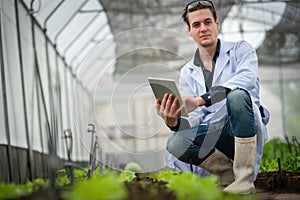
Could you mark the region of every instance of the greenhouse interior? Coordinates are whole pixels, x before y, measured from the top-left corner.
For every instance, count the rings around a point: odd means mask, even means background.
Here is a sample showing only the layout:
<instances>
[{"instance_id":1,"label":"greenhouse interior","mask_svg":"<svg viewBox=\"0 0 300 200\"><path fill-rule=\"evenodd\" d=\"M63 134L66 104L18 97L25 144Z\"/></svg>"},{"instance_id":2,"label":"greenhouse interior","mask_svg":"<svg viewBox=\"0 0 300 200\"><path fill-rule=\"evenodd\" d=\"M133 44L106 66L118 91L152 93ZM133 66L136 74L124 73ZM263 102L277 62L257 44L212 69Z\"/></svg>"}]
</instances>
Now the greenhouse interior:
<instances>
[{"instance_id":1,"label":"greenhouse interior","mask_svg":"<svg viewBox=\"0 0 300 200\"><path fill-rule=\"evenodd\" d=\"M166 143L172 132L156 112L156 101L148 81L149 76L172 79L178 84L181 68L193 58L197 46L189 35L187 26L180 16L188 1L184 0L50 0L0 0L0 59L1 63L0 80L1 93L0 98L0 199L19 199L21 195L31 195L45 188L53 189L43 199L64 199L55 193L61 185L56 183L62 173L66 185L79 186L78 182L95 180L89 178L96 174L103 178L106 171L121 172L133 166L133 177L138 172L145 175L168 171L165 161L166 156ZM256 49L259 66L260 98L261 104L269 110L271 116L267 126L269 149L263 152L269 151L272 155L275 171L285 170L284 162L288 159L292 159L293 168L298 177L293 184L300 182L300 62L300 0L213 0L220 26L218 37L223 40L235 42L245 40ZM34 188L20 194L12 190L12 196L6 196L7 185L21 186L28 185L42 179L38 189ZM128 196L128 182L123 194L115 192L118 196L104 197L99 199L137 199ZM81 199L79 190L85 190L78 187L76 192L68 188L69 199ZM182 199L175 191L167 197L159 193L161 199ZM187 163L185 171L190 171L196 174L197 168ZM92 186L97 192L91 194L98 196L106 188ZM285 183L281 181L279 185L273 187L282 187ZM102 178L102 185L108 185ZM223 195L214 199L223 199ZM215 194L222 195L218 190ZM266 162L263 157L262 164Z\"/></svg>"}]
</instances>

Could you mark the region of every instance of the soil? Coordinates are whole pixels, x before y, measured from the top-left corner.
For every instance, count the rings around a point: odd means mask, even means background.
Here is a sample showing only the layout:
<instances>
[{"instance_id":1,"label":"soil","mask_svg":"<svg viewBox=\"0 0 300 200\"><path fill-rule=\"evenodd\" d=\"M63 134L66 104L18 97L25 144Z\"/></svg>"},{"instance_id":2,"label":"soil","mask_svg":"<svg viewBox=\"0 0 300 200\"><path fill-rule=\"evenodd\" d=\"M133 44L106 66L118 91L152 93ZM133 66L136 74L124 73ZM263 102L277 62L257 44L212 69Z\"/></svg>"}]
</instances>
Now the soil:
<instances>
[{"instance_id":1,"label":"soil","mask_svg":"<svg viewBox=\"0 0 300 200\"><path fill-rule=\"evenodd\" d=\"M280 193L285 193L283 192L290 193L299 193L300 195L300 173L286 172L282 171L284 172L267 172L258 174L255 184L257 188L263 191L270 191Z\"/></svg>"},{"instance_id":2,"label":"soil","mask_svg":"<svg viewBox=\"0 0 300 200\"><path fill-rule=\"evenodd\" d=\"M147 200L172 200L176 199L176 197L173 191L169 189L166 185L166 182L160 181L147 177L142 177L144 178L137 178L136 181L130 182L126 182L126 186L129 192L128 200L142 200L140 199Z\"/></svg>"},{"instance_id":3,"label":"soil","mask_svg":"<svg viewBox=\"0 0 300 200\"><path fill-rule=\"evenodd\" d=\"M300 200L300 173L281 171L283 172L271 172L259 173L255 182L256 190L258 199L263 200L272 200L270 199L279 200Z\"/></svg>"}]
</instances>

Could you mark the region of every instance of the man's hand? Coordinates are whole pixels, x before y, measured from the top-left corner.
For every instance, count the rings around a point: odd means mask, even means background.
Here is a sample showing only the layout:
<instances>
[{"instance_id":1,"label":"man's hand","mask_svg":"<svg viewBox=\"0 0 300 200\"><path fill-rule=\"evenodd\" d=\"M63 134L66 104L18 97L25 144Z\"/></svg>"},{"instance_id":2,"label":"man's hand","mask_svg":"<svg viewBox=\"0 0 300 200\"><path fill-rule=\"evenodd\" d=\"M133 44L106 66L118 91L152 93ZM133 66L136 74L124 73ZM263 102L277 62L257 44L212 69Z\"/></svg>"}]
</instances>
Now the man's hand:
<instances>
[{"instance_id":1,"label":"man's hand","mask_svg":"<svg viewBox=\"0 0 300 200\"><path fill-rule=\"evenodd\" d=\"M188 112L192 112L193 111L198 107L205 105L205 102L203 98L201 97L194 98L194 97L185 96L183 97L182 98Z\"/></svg>"},{"instance_id":2,"label":"man's hand","mask_svg":"<svg viewBox=\"0 0 300 200\"><path fill-rule=\"evenodd\" d=\"M165 122L166 125L170 127L175 127L177 124L178 119L182 110L183 106L180 106L179 102L177 98L175 98L173 94L165 94L161 102L158 100L157 99L156 106L156 110L158 115L162 117Z\"/></svg>"}]
</instances>

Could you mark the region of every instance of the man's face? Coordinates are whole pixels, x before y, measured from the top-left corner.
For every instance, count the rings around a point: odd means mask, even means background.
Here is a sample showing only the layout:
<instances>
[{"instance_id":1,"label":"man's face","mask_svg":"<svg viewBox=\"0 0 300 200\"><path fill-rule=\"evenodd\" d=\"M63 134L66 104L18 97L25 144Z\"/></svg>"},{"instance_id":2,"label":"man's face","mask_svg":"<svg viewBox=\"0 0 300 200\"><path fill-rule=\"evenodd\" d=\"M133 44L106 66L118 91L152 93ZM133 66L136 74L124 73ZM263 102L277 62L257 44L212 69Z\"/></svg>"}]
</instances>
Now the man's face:
<instances>
[{"instance_id":1,"label":"man's face","mask_svg":"<svg viewBox=\"0 0 300 200\"><path fill-rule=\"evenodd\" d=\"M201 9L188 13L188 16L190 25L188 29L189 33L190 36L201 46L205 48L211 46L217 42L218 32L219 26L219 22L214 20L212 12L208 9Z\"/></svg>"}]
</instances>

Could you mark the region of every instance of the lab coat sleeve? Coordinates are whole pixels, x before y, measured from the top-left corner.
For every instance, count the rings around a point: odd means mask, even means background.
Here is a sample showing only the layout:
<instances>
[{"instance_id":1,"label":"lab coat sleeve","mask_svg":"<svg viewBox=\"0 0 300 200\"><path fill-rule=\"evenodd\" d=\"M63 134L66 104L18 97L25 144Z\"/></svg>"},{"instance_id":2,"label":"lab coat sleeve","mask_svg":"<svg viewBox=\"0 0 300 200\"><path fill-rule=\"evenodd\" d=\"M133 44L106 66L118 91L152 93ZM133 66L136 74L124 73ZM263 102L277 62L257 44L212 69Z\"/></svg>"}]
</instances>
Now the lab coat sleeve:
<instances>
[{"instance_id":1,"label":"lab coat sleeve","mask_svg":"<svg viewBox=\"0 0 300 200\"><path fill-rule=\"evenodd\" d=\"M181 93L182 96L186 96L197 97L194 95L198 93L198 91L194 91L199 87L197 87L191 84L196 84L192 81L188 81L191 80L191 72L188 70L186 69L181 71L181 75L179 81L179 89ZM193 111L189 113L189 115L187 119L191 128L195 127L199 125L199 122L203 120L204 114L200 107L198 108Z\"/></svg>"},{"instance_id":2,"label":"lab coat sleeve","mask_svg":"<svg viewBox=\"0 0 300 200\"><path fill-rule=\"evenodd\" d=\"M232 74L223 74L224 82L224 86L231 89L232 90L237 88L241 88L246 90L250 92L251 90L255 90L257 85L256 86L258 79L258 62L256 52L254 48L248 43L245 41L241 41L237 43L230 53L231 64L232 69L235 69Z\"/></svg>"}]
</instances>

